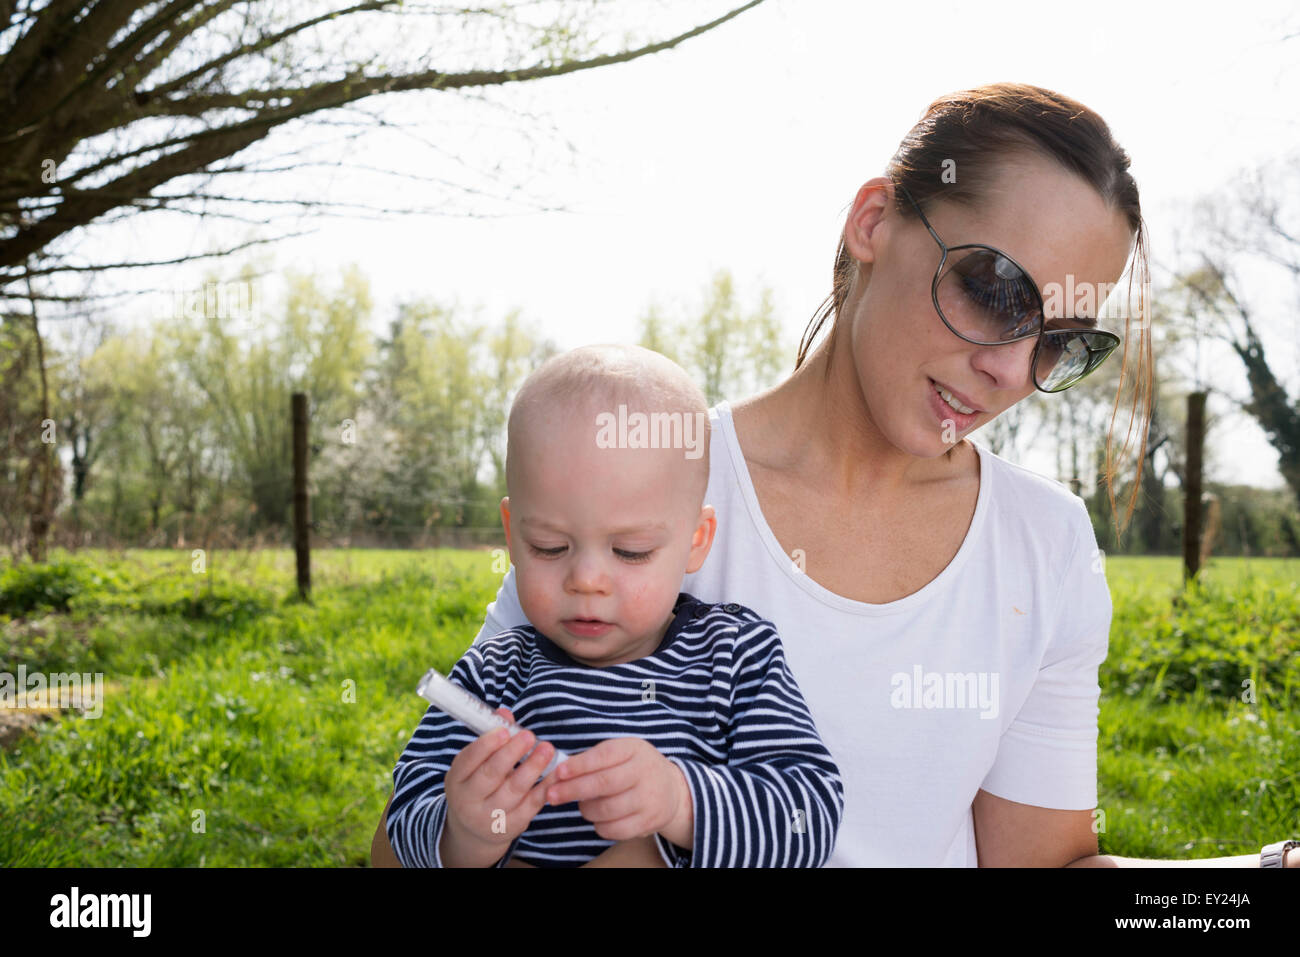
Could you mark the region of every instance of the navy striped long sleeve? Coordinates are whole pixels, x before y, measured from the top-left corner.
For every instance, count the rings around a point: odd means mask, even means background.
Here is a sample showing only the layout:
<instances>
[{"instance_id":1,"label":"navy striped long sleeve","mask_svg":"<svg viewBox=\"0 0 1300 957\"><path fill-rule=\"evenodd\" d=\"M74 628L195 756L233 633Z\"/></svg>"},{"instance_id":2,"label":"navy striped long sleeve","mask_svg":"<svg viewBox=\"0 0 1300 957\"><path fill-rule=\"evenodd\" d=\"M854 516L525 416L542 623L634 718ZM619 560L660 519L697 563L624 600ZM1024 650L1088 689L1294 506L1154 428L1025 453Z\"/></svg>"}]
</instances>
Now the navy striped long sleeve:
<instances>
[{"instance_id":1,"label":"navy striped long sleeve","mask_svg":"<svg viewBox=\"0 0 1300 957\"><path fill-rule=\"evenodd\" d=\"M659 851L670 865L683 867L822 866L831 854L844 805L840 773L821 741L772 624L742 605L707 605L682 592L674 606L674 618L656 652L643 659L603 668L583 666L530 626L513 629L470 646L449 677L495 707L505 704L523 727L572 755L609 738L636 737L648 740L685 773L694 810L693 847L679 848L658 836ZM389 840L403 866L441 866L437 848L446 822L445 774L456 754L475 737L467 728L431 706L394 769L394 796L387 817ZM497 864L501 866L513 856L537 866L575 866L588 862L615 842L601 838L574 803L544 807Z\"/></svg>"}]
</instances>

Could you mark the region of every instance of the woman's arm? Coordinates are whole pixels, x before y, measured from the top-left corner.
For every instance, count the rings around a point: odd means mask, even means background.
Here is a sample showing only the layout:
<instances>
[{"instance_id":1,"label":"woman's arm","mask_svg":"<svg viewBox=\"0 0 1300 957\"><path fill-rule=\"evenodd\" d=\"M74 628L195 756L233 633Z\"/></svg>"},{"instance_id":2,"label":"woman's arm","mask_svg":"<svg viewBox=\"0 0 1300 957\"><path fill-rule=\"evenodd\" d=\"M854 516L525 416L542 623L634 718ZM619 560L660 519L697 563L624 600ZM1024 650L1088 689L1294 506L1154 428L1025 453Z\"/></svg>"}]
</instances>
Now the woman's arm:
<instances>
[{"instance_id":1,"label":"woman's arm","mask_svg":"<svg viewBox=\"0 0 1300 957\"><path fill-rule=\"evenodd\" d=\"M1049 809L1016 803L979 790L973 805L979 867L1095 867L1099 868L1208 867L1260 867L1260 853L1224 857L1177 860L1138 859L1099 854L1091 811ZM1287 855L1284 867L1300 867L1300 848L1292 848Z\"/></svg>"},{"instance_id":2,"label":"woman's arm","mask_svg":"<svg viewBox=\"0 0 1300 957\"><path fill-rule=\"evenodd\" d=\"M382 814L378 827L372 840L371 853L371 863L374 868L391 867L401 868L401 864L392 848L387 835L386 822L386 816L393 796L390 792L390 796Z\"/></svg>"},{"instance_id":3,"label":"woman's arm","mask_svg":"<svg viewBox=\"0 0 1300 957\"><path fill-rule=\"evenodd\" d=\"M1081 858L1064 866L1070 867L1091 868L1120 868L1193 867L1241 867L1258 868L1260 864L1260 855L1256 853L1244 855L1213 858L1189 859L1140 859L1126 858L1110 855L1099 855ZM1285 867L1300 867L1300 855L1295 848L1289 852Z\"/></svg>"}]
</instances>

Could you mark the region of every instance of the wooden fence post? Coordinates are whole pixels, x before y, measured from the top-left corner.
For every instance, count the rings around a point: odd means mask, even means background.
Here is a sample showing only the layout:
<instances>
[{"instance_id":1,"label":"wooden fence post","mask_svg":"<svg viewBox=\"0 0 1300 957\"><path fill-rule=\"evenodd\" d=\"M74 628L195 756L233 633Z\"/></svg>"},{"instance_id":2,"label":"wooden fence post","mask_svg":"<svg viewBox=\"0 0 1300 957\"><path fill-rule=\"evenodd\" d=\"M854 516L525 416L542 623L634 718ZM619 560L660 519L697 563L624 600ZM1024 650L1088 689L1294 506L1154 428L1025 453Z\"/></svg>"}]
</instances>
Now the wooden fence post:
<instances>
[{"instance_id":1,"label":"wooden fence post","mask_svg":"<svg viewBox=\"0 0 1300 957\"><path fill-rule=\"evenodd\" d=\"M293 513L298 592L302 599L310 601L310 561L309 538L310 530L307 476L308 466L308 407L307 396L303 393L293 393L291 399L293 430Z\"/></svg>"},{"instance_id":2,"label":"wooden fence post","mask_svg":"<svg viewBox=\"0 0 1300 957\"><path fill-rule=\"evenodd\" d=\"M1184 522L1183 535L1184 585L1199 572L1201 559L1202 498L1203 480L1202 471L1205 428L1205 409L1207 392L1201 391L1188 394L1186 452L1186 477L1184 490Z\"/></svg>"}]
</instances>

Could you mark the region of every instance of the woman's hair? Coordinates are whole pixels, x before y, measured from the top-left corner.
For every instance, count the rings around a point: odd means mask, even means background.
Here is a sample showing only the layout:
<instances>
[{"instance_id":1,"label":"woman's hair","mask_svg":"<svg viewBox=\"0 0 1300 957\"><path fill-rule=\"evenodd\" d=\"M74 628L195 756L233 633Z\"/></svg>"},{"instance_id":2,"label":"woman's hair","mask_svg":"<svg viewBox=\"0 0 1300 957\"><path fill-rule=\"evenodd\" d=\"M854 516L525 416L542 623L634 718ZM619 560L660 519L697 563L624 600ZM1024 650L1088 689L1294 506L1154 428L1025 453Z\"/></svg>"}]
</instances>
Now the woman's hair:
<instances>
[{"instance_id":1,"label":"woman's hair","mask_svg":"<svg viewBox=\"0 0 1300 957\"><path fill-rule=\"evenodd\" d=\"M1050 157L1091 184L1110 207L1124 214L1136 238L1134 268L1130 273L1127 302L1131 304L1133 279L1139 277L1138 328L1141 334L1129 426L1123 449L1128 450L1133 429L1140 423L1141 445L1136 473L1123 522L1126 529L1133 514L1146 447L1152 404L1152 353L1148 313L1149 267L1146 231L1128 154L1115 142L1104 119L1080 103L1056 92L1026 84L998 83L946 95L934 101L917 124L905 136L885 171L894 184L902 184L926 212L936 198L972 207L980 204L1000 162L1028 150ZM805 361L816 335L828 316L839 317L857 270L841 233L834 267L832 291L819 307L802 336L795 369ZM1127 309L1118 390L1107 437L1105 478L1111 509L1115 513L1113 431L1127 372L1131 322ZM916 213L895 189L895 208L902 217L914 218ZM827 349L834 349L838 322L833 319ZM1141 417L1132 414L1140 398L1143 404ZM958 173L956 178L942 175L950 169Z\"/></svg>"}]
</instances>

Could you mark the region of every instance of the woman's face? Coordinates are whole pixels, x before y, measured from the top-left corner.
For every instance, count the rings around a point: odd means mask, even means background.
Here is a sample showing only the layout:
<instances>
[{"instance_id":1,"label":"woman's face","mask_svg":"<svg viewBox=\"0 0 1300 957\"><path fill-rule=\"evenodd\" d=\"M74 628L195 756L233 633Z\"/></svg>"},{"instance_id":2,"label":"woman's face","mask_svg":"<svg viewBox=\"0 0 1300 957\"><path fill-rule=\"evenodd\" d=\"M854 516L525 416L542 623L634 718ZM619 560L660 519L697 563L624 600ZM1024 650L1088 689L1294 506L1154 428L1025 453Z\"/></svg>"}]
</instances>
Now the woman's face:
<instances>
[{"instance_id":1,"label":"woman's face","mask_svg":"<svg viewBox=\"0 0 1300 957\"><path fill-rule=\"evenodd\" d=\"M919 457L936 457L1035 391L1031 365L1035 341L1033 337L1000 346L983 346L963 340L950 331L934 308L930 285L943 253L918 217L904 218L889 206L883 177L862 186L848 220L845 237L849 252L865 266L867 285L849 299L849 341L857 378L871 418L896 447ZM1107 208L1091 185L1047 158L1027 155L1004 161L979 209L938 201L926 217L947 246L982 243L1006 253L1027 270L1046 300L1051 282L1078 293L1089 283L1104 291L1120 279L1133 237L1123 214ZM966 416L949 406L936 390L936 382L976 413ZM1049 317L1048 328L1086 328L1084 323ZM1071 302L1065 302L1064 317L1076 316Z\"/></svg>"}]
</instances>

